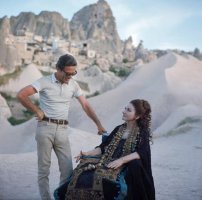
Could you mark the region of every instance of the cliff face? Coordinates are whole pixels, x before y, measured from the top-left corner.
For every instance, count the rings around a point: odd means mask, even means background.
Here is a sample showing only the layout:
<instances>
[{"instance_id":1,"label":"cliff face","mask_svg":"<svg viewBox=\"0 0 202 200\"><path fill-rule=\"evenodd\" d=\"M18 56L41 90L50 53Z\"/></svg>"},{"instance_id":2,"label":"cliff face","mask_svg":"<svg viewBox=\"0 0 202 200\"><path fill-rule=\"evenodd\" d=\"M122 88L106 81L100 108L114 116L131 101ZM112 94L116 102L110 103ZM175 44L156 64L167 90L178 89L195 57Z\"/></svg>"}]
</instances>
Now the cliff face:
<instances>
[{"instance_id":1,"label":"cliff face","mask_svg":"<svg viewBox=\"0 0 202 200\"><path fill-rule=\"evenodd\" d=\"M122 43L119 37L116 27L115 19L112 12L111 8L105 0L100 0L96 3L85 7L78 11L73 17L69 25L68 19L63 18L61 14L54 12L42 11L38 16L31 12L21 12L18 16L14 17L13 16L9 19L10 23L10 28L9 32L14 35L23 35L23 31L31 32L35 35L39 35L45 38L49 38L52 36L63 38L71 40L72 39L77 41L94 40L99 40L103 43L108 46L109 50L116 50L118 46L120 48ZM96 42L92 42L93 47L98 45L93 44Z\"/></svg>"},{"instance_id":2,"label":"cliff face","mask_svg":"<svg viewBox=\"0 0 202 200\"><path fill-rule=\"evenodd\" d=\"M38 16L33 13L29 12L22 12L16 17L7 18L7 17L0 19L0 75L2 75L9 72L13 72L16 68L18 66L22 64L22 59L20 55L23 55L19 51L23 50L24 53L26 50L26 45L22 44L25 43L30 39L25 39L19 42L16 36L25 36L26 34L30 34L32 39L34 35L41 36L45 39L49 39L51 37L57 37L70 40L71 38L69 24L68 20L62 17L60 13L54 12L43 11ZM21 50L19 49L19 45L21 46Z\"/></svg>"},{"instance_id":3,"label":"cliff face","mask_svg":"<svg viewBox=\"0 0 202 200\"><path fill-rule=\"evenodd\" d=\"M77 40L89 40L89 41L91 48L95 49L95 50L99 51L104 48L105 51L110 51L115 52L119 51L122 47L122 43L119 37L116 27L115 19L113 15L110 7L106 1L104 0L99 0L98 3L87 6L83 8L76 13L74 15L70 23L72 38L72 39Z\"/></svg>"},{"instance_id":4,"label":"cliff face","mask_svg":"<svg viewBox=\"0 0 202 200\"><path fill-rule=\"evenodd\" d=\"M9 18L5 17L4 17L0 19L0 31L1 29L0 33L1 35L0 40L3 40L2 36L3 37L4 36L8 36L10 31L10 25Z\"/></svg>"},{"instance_id":5,"label":"cliff face","mask_svg":"<svg viewBox=\"0 0 202 200\"><path fill-rule=\"evenodd\" d=\"M12 38L10 38L10 22L8 18L6 17L5 17L0 20L0 75L1 75L5 73L14 71L16 66L20 64L21 61L20 60L18 52L16 47L12 40Z\"/></svg>"},{"instance_id":6,"label":"cliff face","mask_svg":"<svg viewBox=\"0 0 202 200\"><path fill-rule=\"evenodd\" d=\"M60 13L54 12L43 11L38 16L31 12L21 12L18 16L8 19L10 26L8 32L16 36L21 36L25 35L25 32L29 32L34 35L38 35L44 38L57 37L64 39L72 40L77 41L87 41L88 47L97 51L102 54L108 52L117 53L121 53L123 48L123 43L120 39L117 30L114 16L110 7L105 0L100 0L95 4L90 5L83 8L76 13L74 15L70 23L67 19L63 18Z\"/></svg>"},{"instance_id":7,"label":"cliff face","mask_svg":"<svg viewBox=\"0 0 202 200\"><path fill-rule=\"evenodd\" d=\"M56 36L58 37L70 39L70 32L69 23L67 19L63 18L61 14L54 12L43 11L38 15L33 14L35 13L28 12L24 12L20 13L17 17L11 17L10 19L11 29L11 33L14 35L18 35L21 31L25 30L34 33L34 35L39 35L43 37L44 38L48 38L52 36Z\"/></svg>"}]
</instances>

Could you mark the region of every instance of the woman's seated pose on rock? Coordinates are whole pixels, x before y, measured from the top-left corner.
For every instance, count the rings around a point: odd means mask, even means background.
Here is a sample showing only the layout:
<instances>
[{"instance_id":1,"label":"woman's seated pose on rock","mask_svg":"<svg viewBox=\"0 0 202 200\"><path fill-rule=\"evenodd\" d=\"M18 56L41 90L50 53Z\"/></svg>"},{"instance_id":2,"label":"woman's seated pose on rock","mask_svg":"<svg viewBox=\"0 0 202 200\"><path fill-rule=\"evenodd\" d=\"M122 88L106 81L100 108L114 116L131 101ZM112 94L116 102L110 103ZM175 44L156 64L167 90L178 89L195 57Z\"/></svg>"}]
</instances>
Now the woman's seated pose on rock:
<instances>
[{"instance_id":1,"label":"woman's seated pose on rock","mask_svg":"<svg viewBox=\"0 0 202 200\"><path fill-rule=\"evenodd\" d=\"M86 152L81 152L76 158L80 162L74 170L72 175L65 184L59 187L54 194L55 198L61 200L63 199L68 200L99 200L103 199L110 200L114 199L119 200L127 199L128 200L155 200L155 191L151 167L151 157L150 146L151 134L150 130L151 118L151 109L149 104L146 100L136 99L130 102L124 109L122 118L125 122L125 123L116 127L107 138L107 139L93 150Z\"/></svg>"}]
</instances>

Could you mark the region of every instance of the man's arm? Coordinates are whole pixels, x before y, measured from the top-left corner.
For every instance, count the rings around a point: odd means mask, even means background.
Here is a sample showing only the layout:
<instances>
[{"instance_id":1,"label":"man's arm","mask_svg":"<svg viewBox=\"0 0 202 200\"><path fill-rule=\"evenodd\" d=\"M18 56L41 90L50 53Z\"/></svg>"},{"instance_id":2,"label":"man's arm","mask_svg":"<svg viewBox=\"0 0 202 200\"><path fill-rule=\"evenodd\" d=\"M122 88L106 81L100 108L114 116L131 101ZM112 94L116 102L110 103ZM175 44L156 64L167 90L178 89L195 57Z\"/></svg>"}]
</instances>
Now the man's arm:
<instances>
[{"instance_id":1,"label":"man's arm","mask_svg":"<svg viewBox=\"0 0 202 200\"><path fill-rule=\"evenodd\" d=\"M89 103L83 95L82 95L78 97L78 99L83 109L86 113L95 123L98 129L98 134L103 134L101 133L105 132L105 130L102 125L97 116L92 108Z\"/></svg>"},{"instance_id":2,"label":"man's arm","mask_svg":"<svg viewBox=\"0 0 202 200\"><path fill-rule=\"evenodd\" d=\"M36 114L37 118L37 120L42 120L44 116L44 113L43 112L39 107L32 103L32 102L29 97L30 96L38 92L36 90L33 86L29 85L30 86L27 86L23 88L18 92L17 97L18 99L24 107L30 110Z\"/></svg>"}]
</instances>

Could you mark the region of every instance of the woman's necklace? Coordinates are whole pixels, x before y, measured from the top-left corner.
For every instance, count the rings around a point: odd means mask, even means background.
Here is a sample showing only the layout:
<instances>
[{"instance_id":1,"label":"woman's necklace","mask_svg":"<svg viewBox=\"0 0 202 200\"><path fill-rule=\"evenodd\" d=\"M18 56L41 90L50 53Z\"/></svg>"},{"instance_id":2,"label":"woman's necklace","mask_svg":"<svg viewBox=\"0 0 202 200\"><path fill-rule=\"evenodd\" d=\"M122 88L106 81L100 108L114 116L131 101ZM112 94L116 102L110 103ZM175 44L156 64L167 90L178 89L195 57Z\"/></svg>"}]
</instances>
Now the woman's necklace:
<instances>
[{"instance_id":1,"label":"woman's necklace","mask_svg":"<svg viewBox=\"0 0 202 200\"><path fill-rule=\"evenodd\" d=\"M127 138L123 148L122 155L124 156L130 153L132 149L133 151L135 147L137 142L136 140L138 133L139 135L139 131L138 127L134 128L132 132L129 134L128 130L127 133L126 130L126 124L125 124L121 127L120 127L117 133L113 139L112 140L110 144L106 147L105 152L102 156L100 160L97 165L97 167L100 167L111 161L112 157L113 154L119 143L122 138L123 140L124 133L126 133L125 137Z\"/></svg>"},{"instance_id":2,"label":"woman's necklace","mask_svg":"<svg viewBox=\"0 0 202 200\"><path fill-rule=\"evenodd\" d=\"M122 156L125 156L131 153L132 152L134 152L138 141L139 133L139 128L137 127L135 127L132 132L128 135L128 138L127 138L125 143L123 147L122 154Z\"/></svg>"},{"instance_id":3,"label":"woman's necklace","mask_svg":"<svg viewBox=\"0 0 202 200\"><path fill-rule=\"evenodd\" d=\"M101 167L101 166L106 164L106 161L112 160L111 159L116 147L118 146L118 144L122 137L124 132L125 132L126 127L125 123L124 125L120 127L114 138L112 140L110 144L106 147L105 152L102 156L97 165L97 167Z\"/></svg>"},{"instance_id":4,"label":"woman's necklace","mask_svg":"<svg viewBox=\"0 0 202 200\"><path fill-rule=\"evenodd\" d=\"M131 131L127 129L126 129L123 134L122 137L122 139L127 139L129 134L132 132L133 131Z\"/></svg>"}]
</instances>

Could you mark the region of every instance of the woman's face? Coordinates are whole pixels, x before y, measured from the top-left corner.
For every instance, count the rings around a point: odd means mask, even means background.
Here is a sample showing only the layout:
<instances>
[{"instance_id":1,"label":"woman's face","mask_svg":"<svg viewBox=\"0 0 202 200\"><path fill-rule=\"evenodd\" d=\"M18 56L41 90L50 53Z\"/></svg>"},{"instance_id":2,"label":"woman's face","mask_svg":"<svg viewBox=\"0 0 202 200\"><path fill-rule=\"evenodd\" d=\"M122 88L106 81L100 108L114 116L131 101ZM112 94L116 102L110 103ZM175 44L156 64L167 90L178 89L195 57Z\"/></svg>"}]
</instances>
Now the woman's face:
<instances>
[{"instance_id":1,"label":"woman's face","mask_svg":"<svg viewBox=\"0 0 202 200\"><path fill-rule=\"evenodd\" d=\"M124 108L124 109L122 113L123 114L122 119L123 120L127 122L128 121L136 120L136 116L135 112L136 114L134 106L130 103Z\"/></svg>"}]
</instances>

